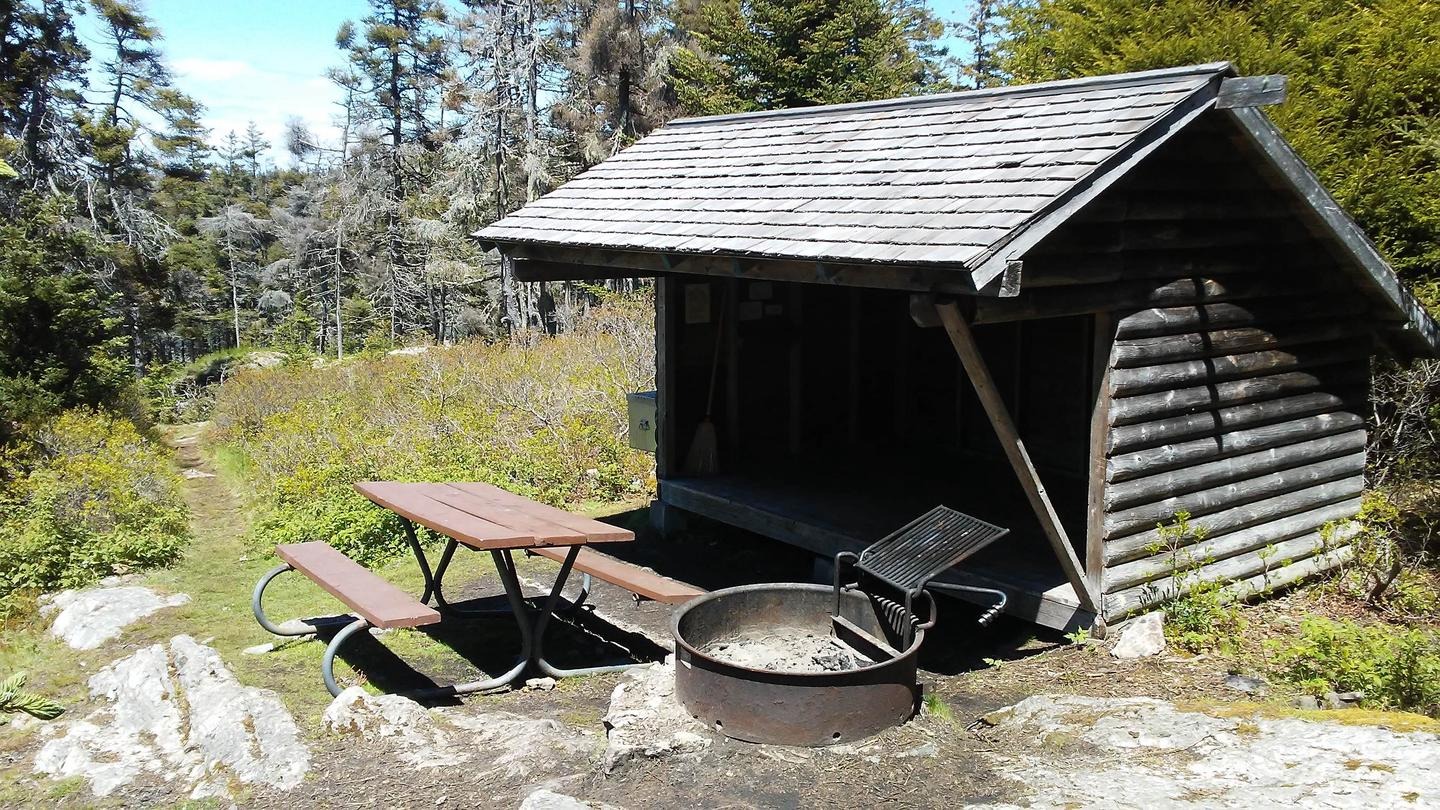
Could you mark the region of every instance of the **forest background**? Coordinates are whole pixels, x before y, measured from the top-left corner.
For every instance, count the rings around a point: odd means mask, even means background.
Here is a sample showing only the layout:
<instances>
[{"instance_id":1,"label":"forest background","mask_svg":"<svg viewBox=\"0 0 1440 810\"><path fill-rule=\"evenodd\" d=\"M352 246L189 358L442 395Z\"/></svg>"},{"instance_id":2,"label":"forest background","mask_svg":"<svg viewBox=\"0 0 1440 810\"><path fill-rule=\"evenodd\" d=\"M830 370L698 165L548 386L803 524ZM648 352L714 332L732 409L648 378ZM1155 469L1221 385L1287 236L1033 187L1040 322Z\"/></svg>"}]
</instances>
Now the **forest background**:
<instances>
[{"instance_id":1,"label":"forest background","mask_svg":"<svg viewBox=\"0 0 1440 810\"><path fill-rule=\"evenodd\" d=\"M286 368L234 388L218 412L223 442L243 448L272 529L308 536L343 530L356 515L345 482L362 473L426 477L461 470L560 502L617 496L644 484L642 467L612 428L624 390L645 384L644 307L626 302L637 282L608 287L522 283L467 236L677 117L865 100L1230 59L1242 74L1287 74L1291 100L1267 112L1432 310L1440 301L1440 6L1431 0L971 0L950 20L921 0L377 0L335 32L331 82L340 101L324 133L294 118L277 144L256 127L218 133L206 128L205 99L193 97L166 57L164 34L136 0L11 0L0 7L0 598L168 561L183 550L187 528L164 453L152 443L151 424L209 416L202 389L258 350ZM1440 374L1432 362L1404 368L1378 365L1372 481L1427 481L1436 472ZM409 346L457 344L510 390L443 389L434 401L400 397L396 380L334 368ZM569 341L585 364L492 352L577 328L578 315L605 299L619 304L594 339ZM355 422L388 413L413 416L406 429L359 436ZM400 437L413 462L402 471L364 455ZM453 425L475 426L474 457L454 457ZM354 549L384 546L394 527L370 526ZM557 394L602 376L602 398ZM547 395L555 412L542 414L531 401ZM422 390L422 368L402 381Z\"/></svg>"}]
</instances>

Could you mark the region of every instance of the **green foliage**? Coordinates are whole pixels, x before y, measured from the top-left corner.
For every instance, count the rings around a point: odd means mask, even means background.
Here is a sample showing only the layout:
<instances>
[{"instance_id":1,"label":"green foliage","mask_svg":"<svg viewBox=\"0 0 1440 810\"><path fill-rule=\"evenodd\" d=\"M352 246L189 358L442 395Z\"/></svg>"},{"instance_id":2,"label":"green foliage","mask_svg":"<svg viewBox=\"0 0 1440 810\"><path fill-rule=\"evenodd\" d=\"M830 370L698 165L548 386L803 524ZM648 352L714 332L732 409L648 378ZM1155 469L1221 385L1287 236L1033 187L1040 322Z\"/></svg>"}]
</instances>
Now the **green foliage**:
<instances>
[{"instance_id":1,"label":"green foliage","mask_svg":"<svg viewBox=\"0 0 1440 810\"><path fill-rule=\"evenodd\" d=\"M1165 615L1165 635L1175 646L1194 652L1217 648L1224 650L1232 649L1245 624L1236 606L1225 591L1222 582L1202 576L1201 568L1212 560L1197 555L1195 547L1204 541L1208 533L1204 527L1190 523L1189 512L1177 512L1172 522L1157 525L1158 541L1149 548L1150 553L1166 556L1170 573L1166 579L1146 586L1146 592L1159 597L1159 606Z\"/></svg>"},{"instance_id":2,"label":"green foliage","mask_svg":"<svg viewBox=\"0 0 1440 810\"><path fill-rule=\"evenodd\" d=\"M64 712L64 708L57 703L43 696L23 690L26 680L26 673L19 672L0 682L0 716L18 712L23 712L41 720L52 720Z\"/></svg>"},{"instance_id":3,"label":"green foliage","mask_svg":"<svg viewBox=\"0 0 1440 810\"><path fill-rule=\"evenodd\" d=\"M1035 81L1230 59L1242 74L1286 73L1290 80L1290 101L1267 112L1338 200L1365 228L1399 270L1415 279L1432 277L1440 263L1440 95L1433 90L1440 84L1440 4L1407 0L1253 0L1221 4L1206 0L1016 0L1008 7L1009 37L1004 44L1004 66L1014 81Z\"/></svg>"},{"instance_id":4,"label":"green foliage","mask_svg":"<svg viewBox=\"0 0 1440 810\"><path fill-rule=\"evenodd\" d=\"M0 517L0 601L20 592L84 585L106 575L170 563L180 554L188 538L188 514L179 493L179 482L164 451L141 435L130 421L101 413L77 410L64 412L36 432L32 457L24 460L25 473L12 479L1 495L4 502Z\"/></svg>"},{"instance_id":5,"label":"green foliage","mask_svg":"<svg viewBox=\"0 0 1440 810\"><path fill-rule=\"evenodd\" d=\"M1330 523L1322 528L1322 538L1327 549L1348 544L1353 552L1350 559L1338 572L1332 583L1346 596L1360 599L1395 618L1417 620L1440 618L1440 593L1430 554L1423 543L1410 535L1422 529L1426 535L1433 534L1433 525L1419 527L1414 524L1435 518L1425 513L1424 504L1411 504L1409 509L1403 511L1392 495L1382 490L1370 490L1365 493L1360 512L1351 520Z\"/></svg>"},{"instance_id":6,"label":"green foliage","mask_svg":"<svg viewBox=\"0 0 1440 810\"><path fill-rule=\"evenodd\" d=\"M362 480L482 480L555 505L612 500L651 490L651 458L627 447L624 394L653 387L653 312L647 300L613 300L580 320L573 332L553 337L522 336L501 344L467 343L405 356L356 357L320 368L292 366L241 372L219 388L213 418L217 438L242 456L256 486L259 513L253 537L263 545L321 539L370 564L404 550L398 521L354 492L353 483Z\"/></svg>"},{"instance_id":7,"label":"green foliage","mask_svg":"<svg viewBox=\"0 0 1440 810\"><path fill-rule=\"evenodd\" d=\"M684 51L671 62L677 96L694 113L719 113L871 100L914 94L938 84L935 54L926 46L943 34L943 26L923 5L897 0L707 0L700 8L694 28L700 51Z\"/></svg>"},{"instance_id":8,"label":"green foliage","mask_svg":"<svg viewBox=\"0 0 1440 810\"><path fill-rule=\"evenodd\" d=\"M12 438L17 431L35 425L64 408L131 401L132 383L116 321L108 316L106 299L89 274L101 250L93 238L70 227L66 220L73 212L67 203L59 198L25 195L19 202L16 218L0 224L0 444Z\"/></svg>"},{"instance_id":9,"label":"green foliage","mask_svg":"<svg viewBox=\"0 0 1440 810\"><path fill-rule=\"evenodd\" d=\"M1385 625L1365 626L1346 621L1337 622L1319 617L1309 617L1302 622L1299 639L1290 642L1272 644L1273 666L1277 676L1313 696L1329 692L1361 691L1365 693L1365 703L1381 708L1414 710L1440 717L1440 641L1434 634L1415 629L1399 629Z\"/></svg>"}]
</instances>

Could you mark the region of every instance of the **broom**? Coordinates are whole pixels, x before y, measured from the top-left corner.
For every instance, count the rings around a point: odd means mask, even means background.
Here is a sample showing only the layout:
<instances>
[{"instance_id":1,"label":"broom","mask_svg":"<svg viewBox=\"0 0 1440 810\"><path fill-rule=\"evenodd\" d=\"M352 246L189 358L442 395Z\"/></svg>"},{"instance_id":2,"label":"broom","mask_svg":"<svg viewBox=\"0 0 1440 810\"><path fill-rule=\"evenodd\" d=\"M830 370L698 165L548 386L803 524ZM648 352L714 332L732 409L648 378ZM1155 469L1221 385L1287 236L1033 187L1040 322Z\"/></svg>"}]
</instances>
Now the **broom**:
<instances>
[{"instance_id":1,"label":"broom","mask_svg":"<svg viewBox=\"0 0 1440 810\"><path fill-rule=\"evenodd\" d=\"M705 414L697 427L691 444L686 455L683 467L687 476L703 476L715 474L718 470L718 438L716 428L712 419L714 398L717 384L719 358L724 334L727 296L722 296L721 303L720 316L718 320Z\"/></svg>"}]
</instances>

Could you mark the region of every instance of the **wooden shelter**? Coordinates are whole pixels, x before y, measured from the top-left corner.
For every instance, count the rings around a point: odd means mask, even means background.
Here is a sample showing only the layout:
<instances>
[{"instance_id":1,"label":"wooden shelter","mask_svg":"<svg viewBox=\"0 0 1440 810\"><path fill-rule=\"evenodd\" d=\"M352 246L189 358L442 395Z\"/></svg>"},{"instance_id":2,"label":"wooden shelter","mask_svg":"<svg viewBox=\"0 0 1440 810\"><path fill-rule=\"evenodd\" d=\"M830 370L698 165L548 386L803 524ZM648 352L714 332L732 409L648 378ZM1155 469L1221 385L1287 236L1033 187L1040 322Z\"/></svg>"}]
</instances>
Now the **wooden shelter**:
<instances>
[{"instance_id":1,"label":"wooden shelter","mask_svg":"<svg viewBox=\"0 0 1440 810\"><path fill-rule=\"evenodd\" d=\"M500 250L525 282L644 275L656 277L659 501L827 555L864 546L939 502L1012 529L1011 535L952 575L1012 593L1012 611L1049 627L1102 626L1155 603L1170 589L1217 579L1243 595L1293 582L1346 559L1345 534L1323 528L1355 515L1363 484L1370 355L1431 356L1440 348L1440 329L1404 288L1373 246L1257 108L1283 98L1283 77L1239 78L1223 63L898 100L678 120L476 235ZM682 459L706 410L713 371L720 465L717 475L687 476ZM1165 543L1156 527L1184 511L1206 536Z\"/></svg>"}]
</instances>

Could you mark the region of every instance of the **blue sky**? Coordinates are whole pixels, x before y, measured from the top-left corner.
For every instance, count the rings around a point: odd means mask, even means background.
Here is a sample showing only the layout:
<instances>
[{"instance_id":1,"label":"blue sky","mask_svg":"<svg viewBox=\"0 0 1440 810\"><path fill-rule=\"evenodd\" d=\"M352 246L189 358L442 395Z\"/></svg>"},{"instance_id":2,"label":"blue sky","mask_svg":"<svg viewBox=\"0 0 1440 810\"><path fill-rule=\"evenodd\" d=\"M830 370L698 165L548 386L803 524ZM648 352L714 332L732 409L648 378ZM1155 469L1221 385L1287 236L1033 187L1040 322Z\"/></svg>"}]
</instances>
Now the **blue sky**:
<instances>
[{"instance_id":1,"label":"blue sky","mask_svg":"<svg viewBox=\"0 0 1440 810\"><path fill-rule=\"evenodd\" d=\"M333 43L335 32L344 20L361 18L369 7L365 0L142 0L142 6L165 36L162 46L180 88L207 106L205 121L215 142L221 141L229 130L241 134L253 120L271 142L275 162L289 163L282 146L285 121L295 115L323 137L333 137L338 92L325 77L327 68L340 64L342 56ZM968 0L931 0L931 6L942 19L958 19ZM79 33L92 47L97 44L93 20L81 19Z\"/></svg>"}]
</instances>

